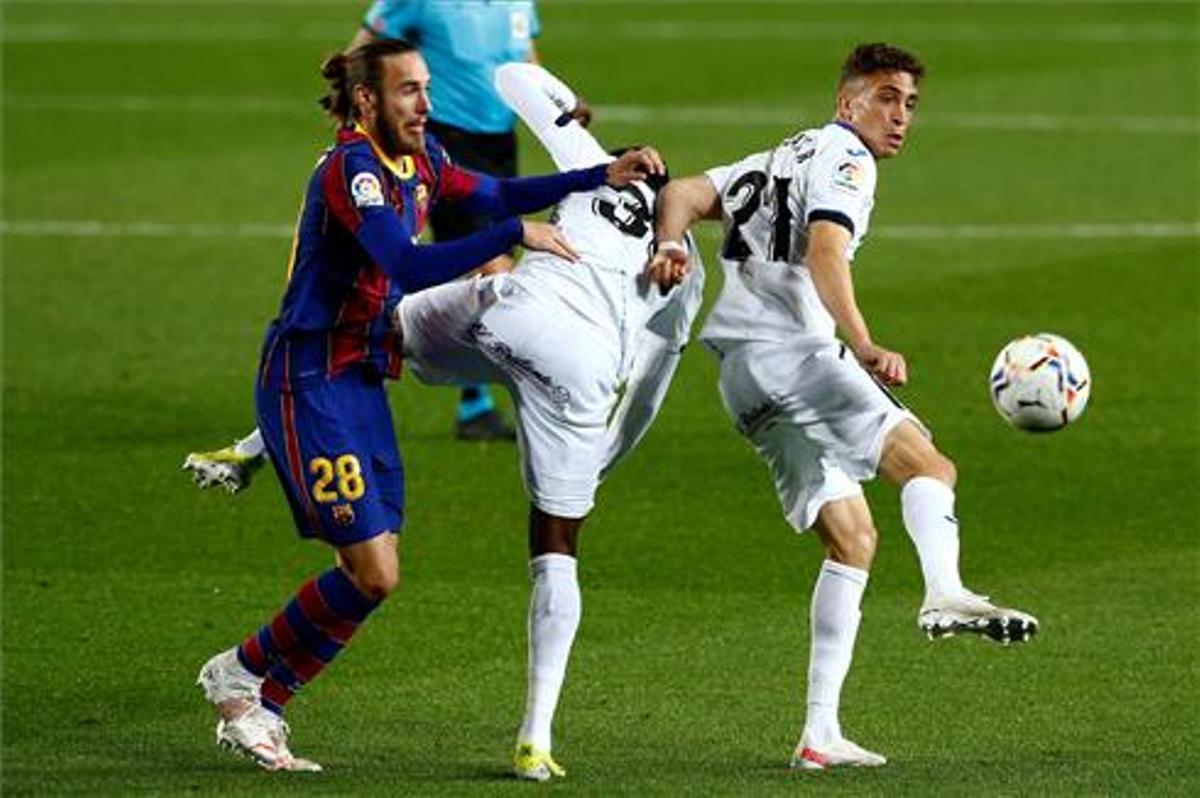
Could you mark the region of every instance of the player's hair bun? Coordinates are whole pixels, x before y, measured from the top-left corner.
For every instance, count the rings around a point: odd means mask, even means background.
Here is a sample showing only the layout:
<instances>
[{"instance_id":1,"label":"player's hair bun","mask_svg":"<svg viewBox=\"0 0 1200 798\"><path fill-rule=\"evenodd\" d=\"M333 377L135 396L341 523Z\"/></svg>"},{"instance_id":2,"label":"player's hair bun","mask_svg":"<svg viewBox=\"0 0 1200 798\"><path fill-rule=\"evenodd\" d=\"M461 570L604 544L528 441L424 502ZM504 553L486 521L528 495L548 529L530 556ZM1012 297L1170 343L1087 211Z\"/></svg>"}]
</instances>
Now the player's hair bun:
<instances>
[{"instance_id":1,"label":"player's hair bun","mask_svg":"<svg viewBox=\"0 0 1200 798\"><path fill-rule=\"evenodd\" d=\"M348 67L348 57L343 53L337 53L326 59L320 67L320 73L329 85L328 93L319 100L320 105L332 116L345 124L350 117L351 113L350 93L347 85Z\"/></svg>"}]
</instances>

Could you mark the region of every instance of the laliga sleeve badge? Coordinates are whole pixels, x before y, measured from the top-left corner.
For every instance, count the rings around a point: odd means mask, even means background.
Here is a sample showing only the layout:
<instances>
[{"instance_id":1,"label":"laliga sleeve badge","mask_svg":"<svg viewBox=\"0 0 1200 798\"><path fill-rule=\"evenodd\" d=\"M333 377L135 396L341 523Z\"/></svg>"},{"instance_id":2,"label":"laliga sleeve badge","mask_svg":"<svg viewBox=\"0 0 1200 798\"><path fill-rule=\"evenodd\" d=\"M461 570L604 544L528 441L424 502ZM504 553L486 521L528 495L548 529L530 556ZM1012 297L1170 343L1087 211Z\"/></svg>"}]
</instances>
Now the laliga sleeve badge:
<instances>
[{"instance_id":1,"label":"laliga sleeve badge","mask_svg":"<svg viewBox=\"0 0 1200 798\"><path fill-rule=\"evenodd\" d=\"M860 191L864 176L864 170L858 162L853 160L847 160L839 164L834 171L833 181L836 186L854 192Z\"/></svg>"},{"instance_id":2,"label":"laliga sleeve badge","mask_svg":"<svg viewBox=\"0 0 1200 798\"><path fill-rule=\"evenodd\" d=\"M382 207L385 203L381 184L378 177L370 172L360 172L351 179L351 193L355 206L360 208L367 207Z\"/></svg>"},{"instance_id":3,"label":"laliga sleeve badge","mask_svg":"<svg viewBox=\"0 0 1200 798\"><path fill-rule=\"evenodd\" d=\"M335 504L331 509L332 516L334 523L341 527L349 527L355 522L355 514L352 504Z\"/></svg>"}]
</instances>

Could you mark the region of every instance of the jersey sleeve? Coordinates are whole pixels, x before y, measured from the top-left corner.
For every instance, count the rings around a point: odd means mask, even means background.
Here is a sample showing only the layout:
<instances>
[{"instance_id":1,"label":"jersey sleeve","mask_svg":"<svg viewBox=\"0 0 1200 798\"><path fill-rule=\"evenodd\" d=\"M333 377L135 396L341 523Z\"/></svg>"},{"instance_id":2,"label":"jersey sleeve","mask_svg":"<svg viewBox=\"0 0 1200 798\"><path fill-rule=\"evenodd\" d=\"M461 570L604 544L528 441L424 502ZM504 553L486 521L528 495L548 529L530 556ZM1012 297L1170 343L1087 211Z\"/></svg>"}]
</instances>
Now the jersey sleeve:
<instances>
[{"instance_id":1,"label":"jersey sleeve","mask_svg":"<svg viewBox=\"0 0 1200 798\"><path fill-rule=\"evenodd\" d=\"M424 0L375 0L366 13L362 22L363 27L380 37L393 38L411 38L411 32L419 21Z\"/></svg>"},{"instance_id":2,"label":"jersey sleeve","mask_svg":"<svg viewBox=\"0 0 1200 798\"><path fill-rule=\"evenodd\" d=\"M871 154L856 141L850 143L839 137L816 153L808 173L805 207L807 211L806 224L819 220L832 221L848 229L852 235L865 229L873 202L876 180L876 164Z\"/></svg>"},{"instance_id":3,"label":"jersey sleeve","mask_svg":"<svg viewBox=\"0 0 1200 798\"><path fill-rule=\"evenodd\" d=\"M607 164L603 163L589 168L569 170L555 174L517 178L498 178L464 169L454 164L442 149L438 157L430 160L438 172L436 198L459 203L463 209L471 213L499 217L517 216L542 210L556 203L570 193L595 189L604 184L607 176Z\"/></svg>"},{"instance_id":4,"label":"jersey sleeve","mask_svg":"<svg viewBox=\"0 0 1200 798\"><path fill-rule=\"evenodd\" d=\"M751 173L759 173L764 175L760 185L765 183L765 174L766 153L761 152L752 154L735 163L714 167L705 172L720 197L722 214L726 221L740 208L744 206L747 198L739 184L746 182L745 176Z\"/></svg>"},{"instance_id":5,"label":"jersey sleeve","mask_svg":"<svg viewBox=\"0 0 1200 798\"><path fill-rule=\"evenodd\" d=\"M519 116L551 156L559 170L574 169L612 161L612 157L600 145L590 132L571 116L571 111L576 107L577 98L574 92L560 80L541 66L527 63L508 63L495 70L494 83L496 90L509 107Z\"/></svg>"},{"instance_id":6,"label":"jersey sleeve","mask_svg":"<svg viewBox=\"0 0 1200 798\"><path fill-rule=\"evenodd\" d=\"M728 185L735 168L734 165L723 165L707 169L705 174L719 195L723 196L725 189Z\"/></svg>"}]
</instances>

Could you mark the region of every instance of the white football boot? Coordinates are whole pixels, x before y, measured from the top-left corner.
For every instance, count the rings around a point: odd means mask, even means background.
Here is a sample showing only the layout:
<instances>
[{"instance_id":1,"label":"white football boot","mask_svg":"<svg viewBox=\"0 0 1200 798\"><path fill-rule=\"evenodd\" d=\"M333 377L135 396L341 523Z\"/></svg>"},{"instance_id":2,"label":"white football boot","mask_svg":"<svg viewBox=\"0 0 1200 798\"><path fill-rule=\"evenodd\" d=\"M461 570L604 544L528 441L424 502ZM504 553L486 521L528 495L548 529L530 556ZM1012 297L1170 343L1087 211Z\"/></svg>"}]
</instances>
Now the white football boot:
<instances>
[{"instance_id":1,"label":"white football boot","mask_svg":"<svg viewBox=\"0 0 1200 798\"><path fill-rule=\"evenodd\" d=\"M287 745L288 727L279 717L263 708L260 702L260 690L262 679L247 671L237 659L236 647L217 654L205 663L198 676L197 683L202 689L206 699L216 707L219 717L216 729L216 740L218 744L250 759L265 769L274 770L318 771L322 768L316 763L292 755Z\"/></svg>"},{"instance_id":2,"label":"white football boot","mask_svg":"<svg viewBox=\"0 0 1200 798\"><path fill-rule=\"evenodd\" d=\"M1014 609L996 606L985 596L978 595L964 589L961 593L950 596L928 596L918 615L918 625L931 640L952 636L958 633L976 634L1004 645L1026 642L1038 632L1038 621L1033 615Z\"/></svg>"},{"instance_id":3,"label":"white football boot","mask_svg":"<svg viewBox=\"0 0 1200 798\"><path fill-rule=\"evenodd\" d=\"M237 493L249 485L254 471L261 467L264 459L261 455L255 456L239 454L233 445L218 450L203 452L195 452L188 454L181 468L192 473L194 481L199 488L204 489L218 485L225 487L231 493Z\"/></svg>"},{"instance_id":4,"label":"white football boot","mask_svg":"<svg viewBox=\"0 0 1200 798\"><path fill-rule=\"evenodd\" d=\"M808 770L824 770L836 767L878 767L886 764L887 760L884 756L867 750L848 740L843 738L827 745L816 747L808 745L802 740L793 753L790 764L791 769Z\"/></svg>"}]
</instances>

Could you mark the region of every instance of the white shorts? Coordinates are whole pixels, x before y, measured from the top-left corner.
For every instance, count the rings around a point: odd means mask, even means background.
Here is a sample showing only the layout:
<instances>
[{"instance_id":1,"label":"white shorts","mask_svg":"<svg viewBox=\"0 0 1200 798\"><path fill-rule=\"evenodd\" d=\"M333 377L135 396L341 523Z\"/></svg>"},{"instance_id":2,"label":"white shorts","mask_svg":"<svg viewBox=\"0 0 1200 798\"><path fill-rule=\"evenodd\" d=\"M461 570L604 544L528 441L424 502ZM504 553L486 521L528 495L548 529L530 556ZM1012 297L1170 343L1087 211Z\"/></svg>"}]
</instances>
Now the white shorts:
<instances>
[{"instance_id":1,"label":"white shorts","mask_svg":"<svg viewBox=\"0 0 1200 798\"><path fill-rule=\"evenodd\" d=\"M811 528L825 503L863 493L859 483L876 476L885 435L901 421L912 420L924 429L919 420L865 370L846 347L836 341L815 349L781 343L749 341L723 348L720 376L720 390L726 409L742 433L750 439L770 469L786 520L799 532Z\"/></svg>"},{"instance_id":2,"label":"white shorts","mask_svg":"<svg viewBox=\"0 0 1200 798\"><path fill-rule=\"evenodd\" d=\"M606 424L617 400L620 353L609 335L552 298L537 298L509 275L497 275L443 285L405 297L397 310L403 330L405 355L411 370L424 382L447 384L489 382L505 384L515 403L525 485L533 503L545 513L566 518L582 518L591 511L608 448Z\"/></svg>"}]
</instances>

